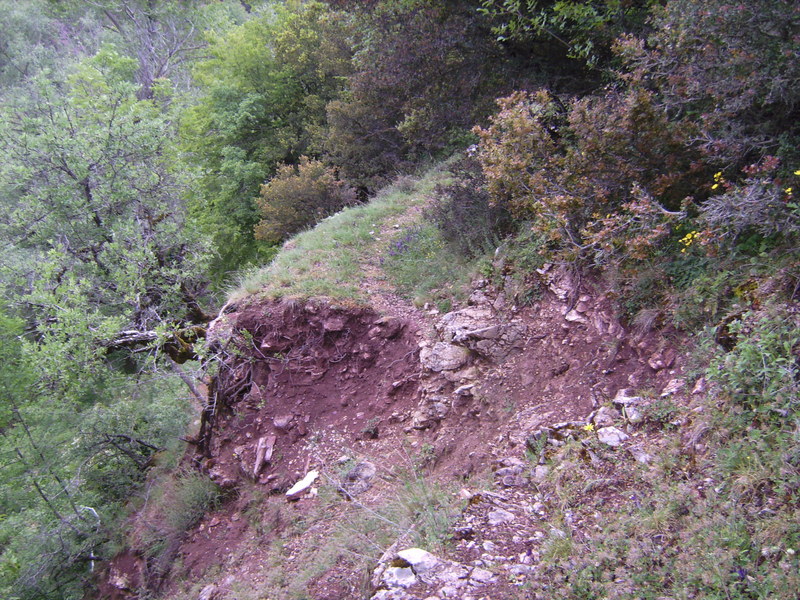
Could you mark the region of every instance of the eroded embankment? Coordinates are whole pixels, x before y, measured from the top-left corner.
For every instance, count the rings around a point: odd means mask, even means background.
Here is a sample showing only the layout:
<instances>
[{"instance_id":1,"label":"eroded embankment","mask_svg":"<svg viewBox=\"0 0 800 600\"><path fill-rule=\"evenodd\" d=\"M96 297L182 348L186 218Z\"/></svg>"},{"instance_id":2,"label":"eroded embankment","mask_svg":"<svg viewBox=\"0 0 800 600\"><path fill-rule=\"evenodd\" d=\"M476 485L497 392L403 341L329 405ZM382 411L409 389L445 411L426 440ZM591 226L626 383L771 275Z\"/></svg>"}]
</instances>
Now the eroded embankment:
<instances>
[{"instance_id":1,"label":"eroded embankment","mask_svg":"<svg viewBox=\"0 0 800 600\"><path fill-rule=\"evenodd\" d=\"M653 390L654 395L664 393L680 375L680 360L665 331L630 332L619 322L609 297L573 280L567 271L542 271L542 298L526 307L486 282L479 282L467 305L446 315L418 311L403 319L386 317L366 308L337 307L322 301L261 301L230 310L212 325L209 337L213 378L194 466L227 491L226 502L186 535L176 553L177 562L161 590L176 598L196 598L198 581L215 589L215 599L238 598L243 590L282 599L301 589L310 598L365 598L383 590L404 598L425 598L447 585L481 587L498 599L515 597L505 576L508 568L526 574L531 561L551 532L553 513L536 507L549 506L532 453L543 459L570 439L583 443L603 486L586 488L586 511L574 510L575 522L593 528L597 503L615 502L627 493L628 480L618 466L638 460L648 442L643 430L610 406L623 390ZM360 512L378 513L397 498L400 471L409 466L452 491L481 490L459 515L453 514L446 558L464 566L457 582L418 581L408 591L398 591L385 576L386 560L367 584L363 573L378 566L380 556L391 543L420 543L407 525L374 538L356 555L331 536ZM284 492L313 469L321 475L307 494L288 499ZM341 491L349 475L369 471L363 496ZM614 447L598 440L597 431L615 424L624 439ZM510 525L492 521L497 506L519 513ZM491 567L493 576L471 574L477 563ZM298 518L309 527L303 532L292 531Z\"/></svg>"},{"instance_id":2,"label":"eroded embankment","mask_svg":"<svg viewBox=\"0 0 800 600\"><path fill-rule=\"evenodd\" d=\"M306 472L311 460L297 441L325 432L334 433L351 444L360 439L378 436L379 427L394 413L406 411L416 399L419 370L416 330L406 321L380 316L367 309L336 308L323 303L276 302L257 305L222 317L213 328L213 349L220 367L210 386L206 425L201 446L205 470L223 489L235 487L242 478L251 478L267 486L271 492L284 491ZM273 454L255 473L257 443L263 438Z\"/></svg>"}]
</instances>

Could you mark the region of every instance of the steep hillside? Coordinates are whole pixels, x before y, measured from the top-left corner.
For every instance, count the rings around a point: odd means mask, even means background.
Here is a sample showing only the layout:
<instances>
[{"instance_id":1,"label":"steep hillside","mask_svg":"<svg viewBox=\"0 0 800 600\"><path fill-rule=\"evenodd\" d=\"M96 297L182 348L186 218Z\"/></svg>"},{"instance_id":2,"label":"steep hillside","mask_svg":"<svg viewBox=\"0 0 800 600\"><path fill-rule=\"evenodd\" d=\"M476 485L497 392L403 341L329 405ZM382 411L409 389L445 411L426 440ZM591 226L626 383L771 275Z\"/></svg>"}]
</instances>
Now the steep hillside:
<instances>
[{"instance_id":1,"label":"steep hillside","mask_svg":"<svg viewBox=\"0 0 800 600\"><path fill-rule=\"evenodd\" d=\"M258 293L236 294L210 328L208 400L188 464L223 490L221 502L186 533L156 547L147 544L147 531L161 516L146 508L138 514L132 548L106 567L103 598L157 597L211 600L284 598L337 599L524 598L629 596L643 585L652 590L745 588L760 574L779 595L798 583L794 547L781 545L797 533L772 529L787 515L785 503L767 483L750 482L762 522L759 531L773 531L751 550L762 558L740 571L709 572L713 560L728 561L730 548L718 539L749 505L728 501L713 466L719 444L710 386L690 357L692 343L686 335L654 321L629 328L620 320L609 288L563 267L544 265L521 282L504 273L504 258L494 258L490 278L475 275L458 304L445 313L431 304L417 306L397 293L385 259L414 226L443 172L434 171L417 183L384 195L371 205L346 211L288 243L281 257L249 283ZM302 292L310 287L332 291L327 297Z\"/></svg>"}]
</instances>

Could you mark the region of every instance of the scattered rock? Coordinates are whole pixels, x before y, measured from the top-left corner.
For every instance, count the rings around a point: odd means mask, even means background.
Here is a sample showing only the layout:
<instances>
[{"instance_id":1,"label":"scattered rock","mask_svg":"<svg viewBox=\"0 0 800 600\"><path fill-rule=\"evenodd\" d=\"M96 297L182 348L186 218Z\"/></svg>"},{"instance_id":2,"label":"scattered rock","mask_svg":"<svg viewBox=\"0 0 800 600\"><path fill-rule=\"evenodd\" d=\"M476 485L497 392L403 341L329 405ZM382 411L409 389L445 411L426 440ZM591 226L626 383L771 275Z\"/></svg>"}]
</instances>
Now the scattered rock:
<instances>
[{"instance_id":1,"label":"scattered rock","mask_svg":"<svg viewBox=\"0 0 800 600\"><path fill-rule=\"evenodd\" d=\"M615 427L611 426L612 427L604 427L597 430L597 435L600 442L613 447L619 447L623 442L629 438L629 437L626 433Z\"/></svg>"},{"instance_id":2,"label":"scattered rock","mask_svg":"<svg viewBox=\"0 0 800 600\"><path fill-rule=\"evenodd\" d=\"M344 477L341 488L348 497L356 496L366 491L372 486L374 478L377 472L376 466L372 463L368 461L363 461L355 465Z\"/></svg>"},{"instance_id":3,"label":"scattered rock","mask_svg":"<svg viewBox=\"0 0 800 600\"><path fill-rule=\"evenodd\" d=\"M605 427L613 425L620 417L620 413L615 409L605 406L604 406L597 410L592 420L597 427Z\"/></svg>"},{"instance_id":4,"label":"scattered rock","mask_svg":"<svg viewBox=\"0 0 800 600\"><path fill-rule=\"evenodd\" d=\"M677 378L669 381L663 390L662 389L661 397L666 397L674 394L681 390L685 385L686 383L684 379L677 379Z\"/></svg>"},{"instance_id":5,"label":"scattered rock","mask_svg":"<svg viewBox=\"0 0 800 600\"><path fill-rule=\"evenodd\" d=\"M489 512L488 517L489 524L492 526L498 526L507 523L513 522L515 519L515 515L507 510L499 508Z\"/></svg>"},{"instance_id":6,"label":"scattered rock","mask_svg":"<svg viewBox=\"0 0 800 600\"><path fill-rule=\"evenodd\" d=\"M408 567L389 567L384 571L383 578L383 583L389 587L398 587L407 588L413 585L417 582L417 578L410 566Z\"/></svg>"},{"instance_id":7,"label":"scattered rock","mask_svg":"<svg viewBox=\"0 0 800 600\"><path fill-rule=\"evenodd\" d=\"M293 485L285 494L288 500L294 500L298 498L308 491L319 476L319 472L315 470L311 470L304 478Z\"/></svg>"},{"instance_id":8,"label":"scattered rock","mask_svg":"<svg viewBox=\"0 0 800 600\"><path fill-rule=\"evenodd\" d=\"M644 419L644 414L640 409L632 405L624 407L623 412L625 416L629 423L636 425L641 423Z\"/></svg>"},{"instance_id":9,"label":"scattered rock","mask_svg":"<svg viewBox=\"0 0 800 600\"><path fill-rule=\"evenodd\" d=\"M642 404L643 400L641 396L632 395L631 389L620 389L617 393L612 401L613 404L622 407L637 404Z\"/></svg>"},{"instance_id":10,"label":"scattered rock","mask_svg":"<svg viewBox=\"0 0 800 600\"><path fill-rule=\"evenodd\" d=\"M411 548L397 552L397 556L409 565L418 576L436 568L441 562L438 558L429 552L419 548Z\"/></svg>"},{"instance_id":11,"label":"scattered rock","mask_svg":"<svg viewBox=\"0 0 800 600\"><path fill-rule=\"evenodd\" d=\"M673 365L676 357L676 353L674 349L669 348L657 352L650 356L647 362L652 369L657 371L669 368Z\"/></svg>"},{"instance_id":12,"label":"scattered rock","mask_svg":"<svg viewBox=\"0 0 800 600\"><path fill-rule=\"evenodd\" d=\"M287 431L292 428L294 418L292 414L286 415L277 416L273 418L273 425L278 429L283 431Z\"/></svg>"},{"instance_id":13,"label":"scattered rock","mask_svg":"<svg viewBox=\"0 0 800 600\"><path fill-rule=\"evenodd\" d=\"M496 576L488 570L483 569L479 567L475 567L470 575L470 579L480 584L486 584L494 582L496 580Z\"/></svg>"},{"instance_id":14,"label":"scattered rock","mask_svg":"<svg viewBox=\"0 0 800 600\"><path fill-rule=\"evenodd\" d=\"M535 481L540 482L545 480L548 475L550 471L550 467L546 465L537 465L533 470L533 477Z\"/></svg>"},{"instance_id":15,"label":"scattered rock","mask_svg":"<svg viewBox=\"0 0 800 600\"><path fill-rule=\"evenodd\" d=\"M645 464L649 464L652 460L652 456L643 450L635 447L632 447L628 449L631 454L636 461Z\"/></svg>"},{"instance_id":16,"label":"scattered rock","mask_svg":"<svg viewBox=\"0 0 800 600\"><path fill-rule=\"evenodd\" d=\"M442 342L438 342L431 347L425 347L420 350L420 362L426 368L434 372L451 371L458 369L464 365L469 358L469 350L463 347L448 343Z\"/></svg>"},{"instance_id":17,"label":"scattered rock","mask_svg":"<svg viewBox=\"0 0 800 600\"><path fill-rule=\"evenodd\" d=\"M581 314L576 310L571 310L565 314L565 320L569 322L578 323L587 323L587 319Z\"/></svg>"}]
</instances>

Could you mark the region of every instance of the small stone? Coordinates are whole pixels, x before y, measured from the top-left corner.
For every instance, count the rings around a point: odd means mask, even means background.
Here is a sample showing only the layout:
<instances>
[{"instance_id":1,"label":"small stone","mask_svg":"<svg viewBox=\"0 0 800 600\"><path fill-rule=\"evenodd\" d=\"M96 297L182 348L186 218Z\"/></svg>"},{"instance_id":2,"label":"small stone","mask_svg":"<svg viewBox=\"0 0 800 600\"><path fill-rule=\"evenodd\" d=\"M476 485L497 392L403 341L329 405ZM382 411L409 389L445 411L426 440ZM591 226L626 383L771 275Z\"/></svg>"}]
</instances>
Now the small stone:
<instances>
[{"instance_id":1,"label":"small stone","mask_svg":"<svg viewBox=\"0 0 800 600\"><path fill-rule=\"evenodd\" d=\"M671 379L667 384L661 393L661 397L666 397L674 394L681 390L684 387L686 383L684 379Z\"/></svg>"},{"instance_id":2,"label":"small stone","mask_svg":"<svg viewBox=\"0 0 800 600\"><path fill-rule=\"evenodd\" d=\"M488 514L488 520L490 525L495 526L501 525L505 523L509 523L515 521L515 515L509 511L499 508L492 511Z\"/></svg>"},{"instance_id":3,"label":"small stone","mask_svg":"<svg viewBox=\"0 0 800 600\"><path fill-rule=\"evenodd\" d=\"M648 464L652 461L652 456L643 450L638 448L629 448L629 451L635 460L643 464Z\"/></svg>"},{"instance_id":4,"label":"small stone","mask_svg":"<svg viewBox=\"0 0 800 600\"><path fill-rule=\"evenodd\" d=\"M597 430L597 435L600 442L613 447L619 447L623 442L629 438L629 436L618 428L611 426L613 427L604 427Z\"/></svg>"},{"instance_id":5,"label":"small stone","mask_svg":"<svg viewBox=\"0 0 800 600\"><path fill-rule=\"evenodd\" d=\"M383 574L383 582L389 587L398 587L407 588L415 584L417 579L413 571L410 567L388 567Z\"/></svg>"},{"instance_id":6,"label":"small stone","mask_svg":"<svg viewBox=\"0 0 800 600\"><path fill-rule=\"evenodd\" d=\"M643 399L639 396L631 395L630 389L620 389L612 401L613 404L620 406L628 406L634 404L641 404Z\"/></svg>"},{"instance_id":7,"label":"small stone","mask_svg":"<svg viewBox=\"0 0 800 600\"><path fill-rule=\"evenodd\" d=\"M482 546L485 551L489 553L494 553L497 551L497 547L495 543L490 540L487 540L483 542Z\"/></svg>"},{"instance_id":8,"label":"small stone","mask_svg":"<svg viewBox=\"0 0 800 600\"><path fill-rule=\"evenodd\" d=\"M474 568L470 576L470 579L482 584L492 583L496 578L494 574L487 570L480 568Z\"/></svg>"},{"instance_id":9,"label":"small stone","mask_svg":"<svg viewBox=\"0 0 800 600\"><path fill-rule=\"evenodd\" d=\"M598 427L604 427L613 425L620 416L620 413L615 409L605 406L604 406L596 411L592 422Z\"/></svg>"},{"instance_id":10,"label":"small stone","mask_svg":"<svg viewBox=\"0 0 800 600\"><path fill-rule=\"evenodd\" d=\"M284 415L280 416L273 417L273 425L278 429L285 431L289 430L291 427L293 419L293 415Z\"/></svg>"},{"instance_id":11,"label":"small stone","mask_svg":"<svg viewBox=\"0 0 800 600\"><path fill-rule=\"evenodd\" d=\"M536 481L540 482L544 480L548 475L550 471L550 467L546 465L539 465L533 469L533 476Z\"/></svg>"},{"instance_id":12,"label":"small stone","mask_svg":"<svg viewBox=\"0 0 800 600\"><path fill-rule=\"evenodd\" d=\"M285 494L287 498L291 500L299 498L303 494L308 491L319 476L319 472L315 470L311 470L304 478L293 485Z\"/></svg>"},{"instance_id":13,"label":"small stone","mask_svg":"<svg viewBox=\"0 0 800 600\"><path fill-rule=\"evenodd\" d=\"M565 320L569 322L587 323L587 320L579 312L575 310L571 310L565 314Z\"/></svg>"},{"instance_id":14,"label":"small stone","mask_svg":"<svg viewBox=\"0 0 800 600\"><path fill-rule=\"evenodd\" d=\"M531 565L515 564L508 568L510 573L516 576L524 577L531 573L535 572L536 567Z\"/></svg>"},{"instance_id":15,"label":"small stone","mask_svg":"<svg viewBox=\"0 0 800 600\"><path fill-rule=\"evenodd\" d=\"M625 416L629 423L636 425L641 423L644 419L644 415L640 409L634 406L630 405L625 407L623 411Z\"/></svg>"},{"instance_id":16,"label":"small stone","mask_svg":"<svg viewBox=\"0 0 800 600\"><path fill-rule=\"evenodd\" d=\"M420 548L410 548L397 553L397 556L408 563L417 575L424 573L433 569L442 562L436 556Z\"/></svg>"}]
</instances>

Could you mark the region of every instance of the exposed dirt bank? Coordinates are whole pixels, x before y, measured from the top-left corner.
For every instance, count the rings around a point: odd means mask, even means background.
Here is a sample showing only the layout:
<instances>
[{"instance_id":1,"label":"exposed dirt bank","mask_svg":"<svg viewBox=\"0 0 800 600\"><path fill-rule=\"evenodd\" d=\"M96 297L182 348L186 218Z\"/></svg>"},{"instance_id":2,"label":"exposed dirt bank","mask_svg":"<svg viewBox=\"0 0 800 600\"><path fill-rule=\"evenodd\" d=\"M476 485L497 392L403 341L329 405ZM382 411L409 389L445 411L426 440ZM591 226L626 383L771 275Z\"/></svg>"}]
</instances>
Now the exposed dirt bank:
<instances>
[{"instance_id":1,"label":"exposed dirt bank","mask_svg":"<svg viewBox=\"0 0 800 600\"><path fill-rule=\"evenodd\" d=\"M574 285L567 274L542 274L545 292L540 300L522 308L483 282L466 307L449 315L415 312L398 319L365 309L333 307L323 302L268 302L250 305L220 317L210 330L216 368L195 465L227 491L228 501L187 535L176 555L180 557L161 591L169 597L198 597L198 581L218 599L241 597L242 590L263 590L250 597L290 597L286 591L274 588L276 566L288 582L305 567L289 561L278 567L263 549L279 537L290 547L286 556L303 557L304 548L324 545L346 510L333 507L322 521L306 531L289 535L292 523L327 502L316 494L325 485L352 500L342 487L353 464L373 466L358 502L375 507L385 502L400 465L411 463L430 479L463 488L462 497L471 499L469 489L490 486L502 491L502 496L475 496L453 526L449 556L468 565L479 559L486 541L495 553L510 557L530 556L547 532L535 513L519 514L513 527L486 521L494 506L535 506L538 490L532 468L536 465L537 436L548 430L557 446L560 431L576 431L624 389L663 391L681 374L671 331L630 333L617 319L606 296ZM341 556L303 584L308 598L368 598L375 591L363 572L353 572L355 563ZM143 567L127 553L111 566L117 581L139 581ZM496 578L482 583L487 598L513 598L513 586ZM313 470L320 478L298 498L286 499L285 491ZM425 598L438 591L435 585L418 584L398 597ZM629 429L630 437L611 453L635 452L641 433ZM131 586L120 584L104 597L136 597ZM602 493L612 500L615 486L604 485ZM138 572L123 573L126 564Z\"/></svg>"}]
</instances>

